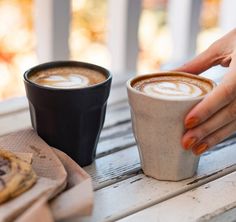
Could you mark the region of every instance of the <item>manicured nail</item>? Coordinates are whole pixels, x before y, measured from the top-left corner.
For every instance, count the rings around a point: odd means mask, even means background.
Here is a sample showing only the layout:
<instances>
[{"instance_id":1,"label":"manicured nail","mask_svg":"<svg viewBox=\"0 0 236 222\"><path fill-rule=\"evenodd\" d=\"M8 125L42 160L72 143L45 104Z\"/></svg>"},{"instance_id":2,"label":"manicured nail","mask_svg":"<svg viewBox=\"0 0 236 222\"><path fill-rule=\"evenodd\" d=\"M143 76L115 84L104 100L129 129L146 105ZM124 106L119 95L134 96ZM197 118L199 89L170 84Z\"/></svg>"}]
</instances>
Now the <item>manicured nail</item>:
<instances>
[{"instance_id":1,"label":"manicured nail","mask_svg":"<svg viewBox=\"0 0 236 222\"><path fill-rule=\"evenodd\" d=\"M204 143L201 144L195 148L192 149L194 150L192 150L195 155L199 155L206 151L209 147L208 148L208 144Z\"/></svg>"},{"instance_id":2,"label":"manicured nail","mask_svg":"<svg viewBox=\"0 0 236 222\"><path fill-rule=\"evenodd\" d=\"M188 138L184 143L185 144L183 144L185 149L188 150L192 147L193 147L193 145L197 143L197 138L195 137L190 137L192 138Z\"/></svg>"},{"instance_id":3,"label":"manicured nail","mask_svg":"<svg viewBox=\"0 0 236 222\"><path fill-rule=\"evenodd\" d=\"M194 127L200 122L198 118L194 117L190 118L186 121L185 126L187 129L193 128Z\"/></svg>"}]
</instances>

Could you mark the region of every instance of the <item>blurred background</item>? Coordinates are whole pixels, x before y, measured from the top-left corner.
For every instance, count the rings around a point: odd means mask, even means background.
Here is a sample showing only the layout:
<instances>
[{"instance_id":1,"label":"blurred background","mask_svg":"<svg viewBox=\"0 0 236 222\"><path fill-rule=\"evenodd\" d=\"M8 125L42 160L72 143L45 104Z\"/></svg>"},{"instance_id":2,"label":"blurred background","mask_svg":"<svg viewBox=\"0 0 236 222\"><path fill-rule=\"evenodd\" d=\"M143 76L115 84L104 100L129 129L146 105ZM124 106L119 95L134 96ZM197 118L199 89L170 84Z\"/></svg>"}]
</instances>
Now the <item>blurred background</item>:
<instances>
[{"instance_id":1,"label":"blurred background","mask_svg":"<svg viewBox=\"0 0 236 222\"><path fill-rule=\"evenodd\" d=\"M24 89L22 77L25 70L41 62L37 55L38 40L35 28L35 11L37 6L33 0L0 0L0 100L24 95ZM109 4L108 0L72 0L70 3L70 15L69 36L68 40L70 59L84 61L94 63L112 69L111 54L107 43L109 23ZM140 73L146 73L158 70L164 65L172 62L174 46L169 23L168 9L169 5L169 0L142 0L138 24L138 45L136 69L135 72ZM202 0L200 14L198 19L199 29L196 39L196 48L195 53L198 53L205 49L214 41L222 35L224 31L220 25L219 19L222 11L222 0ZM179 1L181 9L184 9L186 1ZM45 14L41 11L42 19Z\"/></svg>"}]
</instances>

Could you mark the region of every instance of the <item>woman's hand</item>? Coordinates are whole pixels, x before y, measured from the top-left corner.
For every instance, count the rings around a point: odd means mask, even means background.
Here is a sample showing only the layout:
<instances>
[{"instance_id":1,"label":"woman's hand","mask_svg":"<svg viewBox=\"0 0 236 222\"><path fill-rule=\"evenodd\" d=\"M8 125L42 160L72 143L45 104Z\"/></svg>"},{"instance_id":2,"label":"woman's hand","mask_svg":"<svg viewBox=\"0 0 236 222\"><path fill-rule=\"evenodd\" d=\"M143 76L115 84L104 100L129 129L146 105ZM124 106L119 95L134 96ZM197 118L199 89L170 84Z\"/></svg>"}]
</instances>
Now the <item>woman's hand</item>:
<instances>
[{"instance_id":1,"label":"woman's hand","mask_svg":"<svg viewBox=\"0 0 236 222\"><path fill-rule=\"evenodd\" d=\"M216 65L221 65L225 67L229 67L228 71L225 75L220 85L219 85L202 101L193 108L187 115L184 123L187 130L182 139L182 144L185 149L192 149L193 153L197 155L201 154L209 148L231 135L236 129L236 28L226 35L212 44L209 48L191 61L174 71L180 71L198 74Z\"/></svg>"}]
</instances>

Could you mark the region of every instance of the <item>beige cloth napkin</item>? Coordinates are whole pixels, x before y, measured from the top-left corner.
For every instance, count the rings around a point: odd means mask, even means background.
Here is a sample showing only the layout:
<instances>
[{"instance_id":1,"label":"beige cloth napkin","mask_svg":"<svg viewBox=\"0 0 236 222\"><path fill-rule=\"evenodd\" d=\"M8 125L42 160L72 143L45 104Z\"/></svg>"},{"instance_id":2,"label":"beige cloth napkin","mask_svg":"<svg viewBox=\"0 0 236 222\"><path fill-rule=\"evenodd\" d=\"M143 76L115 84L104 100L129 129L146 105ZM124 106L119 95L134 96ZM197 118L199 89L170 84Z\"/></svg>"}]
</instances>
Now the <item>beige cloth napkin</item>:
<instances>
[{"instance_id":1,"label":"beige cloth napkin","mask_svg":"<svg viewBox=\"0 0 236 222\"><path fill-rule=\"evenodd\" d=\"M48 200L47 195L43 195L36 201L25 211L19 217L18 216L14 222L54 222L54 219L51 211L49 205L48 207L47 200Z\"/></svg>"},{"instance_id":2,"label":"beige cloth napkin","mask_svg":"<svg viewBox=\"0 0 236 222\"><path fill-rule=\"evenodd\" d=\"M61 193L58 197L53 199L50 203L50 205L54 218L57 220L65 219L76 216L87 216L92 213L93 203L93 194L92 181L89 175L80 167L68 156L64 153L60 151L55 149L57 155L63 164L68 174L67 183L67 190Z\"/></svg>"},{"instance_id":3,"label":"beige cloth napkin","mask_svg":"<svg viewBox=\"0 0 236 222\"><path fill-rule=\"evenodd\" d=\"M10 134L0 138L0 146L15 152L33 153L33 159L32 166L38 176L37 183L30 189L21 195L4 204L0 205L0 221L10 221L14 219L20 222L25 222L32 221L32 218L36 218L40 221L51 221L64 219L75 216L83 216L91 213L93 202L92 184L89 175L64 153L60 151L53 149L49 146L36 134L34 130L29 129ZM66 184L68 184L66 190L64 191ZM51 200L48 205L48 200Z\"/></svg>"}]
</instances>

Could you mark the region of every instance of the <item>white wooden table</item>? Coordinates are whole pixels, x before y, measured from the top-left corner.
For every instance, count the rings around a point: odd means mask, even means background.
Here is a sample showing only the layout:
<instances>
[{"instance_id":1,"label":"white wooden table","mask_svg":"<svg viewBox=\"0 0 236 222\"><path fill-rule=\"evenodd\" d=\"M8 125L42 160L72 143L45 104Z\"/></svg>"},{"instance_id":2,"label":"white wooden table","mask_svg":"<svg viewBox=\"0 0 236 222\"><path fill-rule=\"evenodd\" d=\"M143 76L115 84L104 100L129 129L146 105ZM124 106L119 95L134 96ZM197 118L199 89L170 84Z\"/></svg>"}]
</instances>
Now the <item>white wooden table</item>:
<instances>
[{"instance_id":1,"label":"white wooden table","mask_svg":"<svg viewBox=\"0 0 236 222\"><path fill-rule=\"evenodd\" d=\"M84 168L92 176L95 194L95 203L92 216L87 218L83 218L82 221L90 221L94 222L105 221L114 221L118 220L125 221L161 221L165 222L170 221L236 221L236 136L233 136L227 140L216 146L214 150L206 153L202 156L198 170L197 175L193 178L178 182L171 182L159 181L145 176L140 169L140 161L131 126L129 108L126 100L122 100L108 107L106 121L101 136L97 151L97 160L91 165ZM27 102L25 98L20 98L0 103L0 136L24 128L30 127L30 122Z\"/></svg>"}]
</instances>

